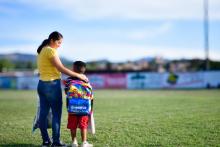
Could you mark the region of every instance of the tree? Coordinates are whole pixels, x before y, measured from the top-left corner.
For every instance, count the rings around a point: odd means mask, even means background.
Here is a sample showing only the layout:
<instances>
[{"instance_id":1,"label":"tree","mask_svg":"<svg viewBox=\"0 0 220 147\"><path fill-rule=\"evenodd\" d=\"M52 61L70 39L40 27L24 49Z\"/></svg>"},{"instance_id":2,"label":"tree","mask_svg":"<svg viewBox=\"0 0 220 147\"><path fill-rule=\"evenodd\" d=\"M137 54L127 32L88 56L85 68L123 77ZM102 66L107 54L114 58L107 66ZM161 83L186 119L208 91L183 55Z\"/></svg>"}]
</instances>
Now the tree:
<instances>
[{"instance_id":1,"label":"tree","mask_svg":"<svg viewBox=\"0 0 220 147\"><path fill-rule=\"evenodd\" d=\"M6 59L0 59L0 72L7 71L14 68L14 65L10 60Z\"/></svg>"}]
</instances>

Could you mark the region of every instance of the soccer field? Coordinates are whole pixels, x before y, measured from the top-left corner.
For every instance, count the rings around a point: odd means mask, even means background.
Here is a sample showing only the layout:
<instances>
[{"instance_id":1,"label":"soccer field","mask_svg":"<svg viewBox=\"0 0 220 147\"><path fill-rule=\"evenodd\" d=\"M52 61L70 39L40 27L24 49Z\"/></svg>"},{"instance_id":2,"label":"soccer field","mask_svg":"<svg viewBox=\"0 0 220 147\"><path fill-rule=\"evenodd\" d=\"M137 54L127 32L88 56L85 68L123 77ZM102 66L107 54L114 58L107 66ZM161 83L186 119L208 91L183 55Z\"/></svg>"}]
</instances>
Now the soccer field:
<instances>
[{"instance_id":1,"label":"soccer field","mask_svg":"<svg viewBox=\"0 0 220 147\"><path fill-rule=\"evenodd\" d=\"M89 133L88 140L96 147L121 147L174 146L220 146L220 90L146 90L139 90L135 91L131 90L97 90L95 93L94 113L96 126L96 133L94 136ZM31 132L33 119L36 111L37 95L36 91L32 91L0 90L0 146L37 146L41 145L41 141L39 129L33 134ZM62 121L61 140L70 145L71 143L71 139L69 131L66 127L67 119L67 114L65 106L65 97L63 94L63 110ZM80 134L78 134L78 140L80 140Z\"/></svg>"}]
</instances>

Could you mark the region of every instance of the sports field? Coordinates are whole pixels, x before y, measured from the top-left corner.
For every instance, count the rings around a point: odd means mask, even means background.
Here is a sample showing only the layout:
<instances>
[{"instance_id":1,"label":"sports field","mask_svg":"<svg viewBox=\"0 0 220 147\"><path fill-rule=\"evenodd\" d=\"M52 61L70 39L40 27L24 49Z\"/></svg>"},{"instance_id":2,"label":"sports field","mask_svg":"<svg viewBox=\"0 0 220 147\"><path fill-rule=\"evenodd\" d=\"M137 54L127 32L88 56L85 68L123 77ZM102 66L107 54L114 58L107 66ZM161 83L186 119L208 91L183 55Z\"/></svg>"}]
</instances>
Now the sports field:
<instances>
[{"instance_id":1,"label":"sports field","mask_svg":"<svg viewBox=\"0 0 220 147\"><path fill-rule=\"evenodd\" d=\"M97 90L95 93L95 113L96 133L94 136L89 134L88 139L96 147L126 147L177 146L220 146L220 90L163 90L140 90L136 91L126 90ZM36 91L11 91L0 90L0 146L39 146L41 143L40 133L38 129L35 134L31 133L33 117L35 116L37 97ZM67 118L66 108L63 107L62 128L61 139L66 143L70 145L71 143L71 139L69 132L66 128ZM80 139L80 134L78 134L78 139ZM64 105L65 107L65 97L64 99Z\"/></svg>"}]
</instances>

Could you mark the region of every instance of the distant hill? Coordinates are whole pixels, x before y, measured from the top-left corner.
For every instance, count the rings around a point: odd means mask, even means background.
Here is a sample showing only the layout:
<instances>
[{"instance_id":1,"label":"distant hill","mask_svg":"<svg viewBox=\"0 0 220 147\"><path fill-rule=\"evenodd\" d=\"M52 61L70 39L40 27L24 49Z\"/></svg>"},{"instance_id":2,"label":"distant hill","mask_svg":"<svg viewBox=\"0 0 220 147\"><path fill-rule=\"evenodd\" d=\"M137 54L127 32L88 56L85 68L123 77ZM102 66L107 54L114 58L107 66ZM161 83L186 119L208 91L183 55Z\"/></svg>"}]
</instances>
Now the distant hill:
<instances>
[{"instance_id":1,"label":"distant hill","mask_svg":"<svg viewBox=\"0 0 220 147\"><path fill-rule=\"evenodd\" d=\"M12 61L13 63L18 62L30 62L35 63L36 61L36 55L31 54L17 53L11 53L9 54L0 54L0 59L6 59ZM63 64L69 64L73 62L61 57L61 60Z\"/></svg>"},{"instance_id":2,"label":"distant hill","mask_svg":"<svg viewBox=\"0 0 220 147\"><path fill-rule=\"evenodd\" d=\"M36 56L32 54L28 54L16 53L13 53L9 54L0 54L0 59L5 59L9 60L13 62L19 62L17 61L24 62L36 62Z\"/></svg>"},{"instance_id":3,"label":"distant hill","mask_svg":"<svg viewBox=\"0 0 220 147\"><path fill-rule=\"evenodd\" d=\"M205 60L201 59L184 59L172 60L166 59L162 57L141 57L138 59L129 61L119 62L114 62L104 59L89 61L87 63L87 71L95 72L104 71L110 72L119 71L151 71L155 72L168 71L172 70L181 72L190 71L204 71L206 66L206 64ZM16 53L13 53L9 54L0 54L0 72L6 70L6 71L13 70L33 70L37 68L36 61L36 55L30 54ZM210 70L220 70L220 61L213 61L209 61L210 66ZM61 57L61 60L64 65L69 68L72 68L72 64L75 60L70 60ZM4 60L1 59L6 59Z\"/></svg>"}]
</instances>

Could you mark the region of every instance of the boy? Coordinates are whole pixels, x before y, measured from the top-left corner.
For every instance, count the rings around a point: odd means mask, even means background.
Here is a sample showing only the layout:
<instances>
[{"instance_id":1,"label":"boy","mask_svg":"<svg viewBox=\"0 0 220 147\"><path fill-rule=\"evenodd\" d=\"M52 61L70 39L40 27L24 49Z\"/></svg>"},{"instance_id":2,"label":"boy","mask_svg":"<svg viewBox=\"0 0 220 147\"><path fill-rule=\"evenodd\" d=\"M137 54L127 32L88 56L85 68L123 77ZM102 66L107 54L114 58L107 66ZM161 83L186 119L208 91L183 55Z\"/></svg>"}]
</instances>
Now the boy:
<instances>
[{"instance_id":1,"label":"boy","mask_svg":"<svg viewBox=\"0 0 220 147\"><path fill-rule=\"evenodd\" d=\"M93 145L88 143L87 140L87 132L89 117L89 115L83 115L81 116L69 113L68 116L68 121L67 128L70 129L72 140L72 147L77 147L78 145L77 141L76 136L77 127L79 127L81 131L82 144L81 147L92 147ZM83 62L81 61L77 61L73 63L73 70L78 73L84 74L86 70L86 64ZM73 77L68 77L65 84L65 92L67 93L68 90L70 85L71 81L77 80L80 81L80 79ZM68 102L67 100L67 104L68 106Z\"/></svg>"}]
</instances>

